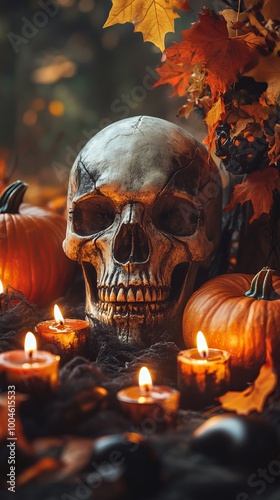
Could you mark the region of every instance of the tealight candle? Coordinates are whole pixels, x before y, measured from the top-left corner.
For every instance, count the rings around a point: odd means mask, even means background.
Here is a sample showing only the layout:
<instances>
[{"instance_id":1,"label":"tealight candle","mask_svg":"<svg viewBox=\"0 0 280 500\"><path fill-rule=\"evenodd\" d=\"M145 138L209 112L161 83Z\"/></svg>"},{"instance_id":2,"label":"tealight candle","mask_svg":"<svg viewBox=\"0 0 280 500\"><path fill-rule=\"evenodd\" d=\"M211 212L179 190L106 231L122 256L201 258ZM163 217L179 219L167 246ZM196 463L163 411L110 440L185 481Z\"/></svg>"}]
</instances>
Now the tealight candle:
<instances>
[{"instance_id":1,"label":"tealight candle","mask_svg":"<svg viewBox=\"0 0 280 500\"><path fill-rule=\"evenodd\" d=\"M54 319L40 322L36 326L36 331L38 335L39 342L41 347L47 346L52 352L58 352L64 359L70 359L77 355L84 355L86 352L86 347L89 335L89 323L85 320L66 318L65 320L59 308L56 304L54 307Z\"/></svg>"},{"instance_id":2,"label":"tealight candle","mask_svg":"<svg viewBox=\"0 0 280 500\"><path fill-rule=\"evenodd\" d=\"M193 348L181 351L177 357L178 381L178 386L181 391L180 408L199 409L214 403L215 399L225 393L229 389L230 375L230 355L226 350L212 349L208 349L208 345L202 332L198 332L197 337L197 348Z\"/></svg>"},{"instance_id":3,"label":"tealight candle","mask_svg":"<svg viewBox=\"0 0 280 500\"><path fill-rule=\"evenodd\" d=\"M178 408L180 395L179 391L168 386L153 386L152 380L149 371L146 367L142 367L139 373L139 386L131 386L119 391L117 394L117 398L124 412L127 413L135 424L140 424L146 419L151 419L156 423L169 423L173 422L175 416Z\"/></svg>"},{"instance_id":4,"label":"tealight candle","mask_svg":"<svg viewBox=\"0 0 280 500\"><path fill-rule=\"evenodd\" d=\"M0 354L0 386L3 391L7 391L9 386L15 386L15 391L33 394L45 394L46 390L50 390L55 389L58 384L59 374L59 363L60 357L46 351L37 351L37 346L36 339L32 332L27 332L25 340L24 350L16 350L4 352Z\"/></svg>"}]
</instances>

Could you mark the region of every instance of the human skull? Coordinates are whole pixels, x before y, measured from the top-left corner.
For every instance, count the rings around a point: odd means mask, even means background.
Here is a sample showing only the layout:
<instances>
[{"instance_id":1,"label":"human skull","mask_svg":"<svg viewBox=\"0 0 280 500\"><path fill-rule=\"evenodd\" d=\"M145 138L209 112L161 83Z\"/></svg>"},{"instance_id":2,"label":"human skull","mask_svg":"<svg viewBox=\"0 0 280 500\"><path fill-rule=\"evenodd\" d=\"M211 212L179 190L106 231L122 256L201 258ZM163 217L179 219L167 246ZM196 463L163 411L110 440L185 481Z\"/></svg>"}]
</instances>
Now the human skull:
<instances>
[{"instance_id":1,"label":"human skull","mask_svg":"<svg viewBox=\"0 0 280 500\"><path fill-rule=\"evenodd\" d=\"M125 119L108 126L88 141L76 159L70 174L68 197L68 222L64 250L68 257L81 263L86 285L86 312L92 322L110 325L120 339L151 345L161 338L174 339L181 335L181 324L184 307L193 290L198 267L208 265L219 241L221 222L221 182L216 166L208 157L206 149L182 128L158 118L144 116Z\"/></svg>"}]
</instances>

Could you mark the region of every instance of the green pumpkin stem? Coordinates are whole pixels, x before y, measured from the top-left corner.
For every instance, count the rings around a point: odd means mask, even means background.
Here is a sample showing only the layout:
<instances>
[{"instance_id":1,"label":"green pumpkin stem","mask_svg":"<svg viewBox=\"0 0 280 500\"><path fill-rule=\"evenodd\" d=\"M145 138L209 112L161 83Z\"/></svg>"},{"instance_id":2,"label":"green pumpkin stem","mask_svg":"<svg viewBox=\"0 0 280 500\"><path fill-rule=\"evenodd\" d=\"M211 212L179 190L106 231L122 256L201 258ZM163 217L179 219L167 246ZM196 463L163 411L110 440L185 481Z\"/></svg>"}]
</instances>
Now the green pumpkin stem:
<instances>
[{"instance_id":1,"label":"green pumpkin stem","mask_svg":"<svg viewBox=\"0 0 280 500\"><path fill-rule=\"evenodd\" d=\"M11 184L5 189L0 197L0 213L7 213L14 214L19 213L19 207L23 200L24 195L29 185L20 180L17 180Z\"/></svg>"},{"instance_id":2,"label":"green pumpkin stem","mask_svg":"<svg viewBox=\"0 0 280 500\"><path fill-rule=\"evenodd\" d=\"M262 299L267 300L275 300L280 298L280 295L274 290L272 280L272 276L277 273L268 267L264 267L255 275L251 283L251 287L244 295L247 297L253 298L258 300Z\"/></svg>"}]
</instances>

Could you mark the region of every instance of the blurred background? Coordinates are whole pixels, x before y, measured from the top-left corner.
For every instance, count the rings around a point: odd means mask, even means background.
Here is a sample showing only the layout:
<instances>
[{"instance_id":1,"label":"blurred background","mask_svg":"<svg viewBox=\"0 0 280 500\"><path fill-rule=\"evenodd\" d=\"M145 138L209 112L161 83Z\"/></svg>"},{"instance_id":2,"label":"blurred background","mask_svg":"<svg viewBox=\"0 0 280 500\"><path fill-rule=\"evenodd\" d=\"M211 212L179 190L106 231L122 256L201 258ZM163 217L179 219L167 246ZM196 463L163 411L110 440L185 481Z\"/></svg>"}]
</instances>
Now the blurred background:
<instances>
[{"instance_id":1,"label":"blurred background","mask_svg":"<svg viewBox=\"0 0 280 500\"><path fill-rule=\"evenodd\" d=\"M28 182L30 186L27 200L41 205L50 200L55 200L66 193L70 168L77 154L90 137L109 124L126 117L143 114L157 116L179 124L201 141L206 135L206 129L200 112L194 112L189 120L177 116L178 108L184 104L184 99L171 97L171 88L167 86L152 89L157 77L154 68L160 64L161 54L152 43L144 43L140 33L133 33L133 24L116 25L106 29L102 28L111 7L111 0L1 0L0 15L0 88L1 102L0 165L0 190L10 176L12 180L20 178ZM192 0L193 10L184 13L181 19L176 21L176 32L168 35L168 44L181 40L180 32L198 19L196 14L207 2ZM224 3L208 0L208 6L225 8Z\"/></svg>"}]
</instances>

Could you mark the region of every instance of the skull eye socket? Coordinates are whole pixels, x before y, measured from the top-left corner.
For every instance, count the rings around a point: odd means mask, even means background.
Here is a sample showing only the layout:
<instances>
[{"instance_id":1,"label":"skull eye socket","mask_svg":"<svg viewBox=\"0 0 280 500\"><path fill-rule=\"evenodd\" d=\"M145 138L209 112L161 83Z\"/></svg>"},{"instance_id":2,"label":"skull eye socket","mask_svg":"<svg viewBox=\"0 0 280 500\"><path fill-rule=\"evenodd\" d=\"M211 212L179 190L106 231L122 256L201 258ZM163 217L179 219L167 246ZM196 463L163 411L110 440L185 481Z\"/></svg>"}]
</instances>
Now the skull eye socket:
<instances>
[{"instance_id":1,"label":"skull eye socket","mask_svg":"<svg viewBox=\"0 0 280 500\"><path fill-rule=\"evenodd\" d=\"M157 201L154 207L152 216L153 222L158 229L175 236L189 236L195 233L198 223L198 212L196 207L190 202L184 199L176 197L170 198L165 197Z\"/></svg>"},{"instance_id":2,"label":"skull eye socket","mask_svg":"<svg viewBox=\"0 0 280 500\"><path fill-rule=\"evenodd\" d=\"M84 236L94 234L106 229L114 222L115 216L115 210L113 204L106 197L100 196L85 199L78 202L75 207L73 213L73 226L75 233Z\"/></svg>"}]
</instances>

